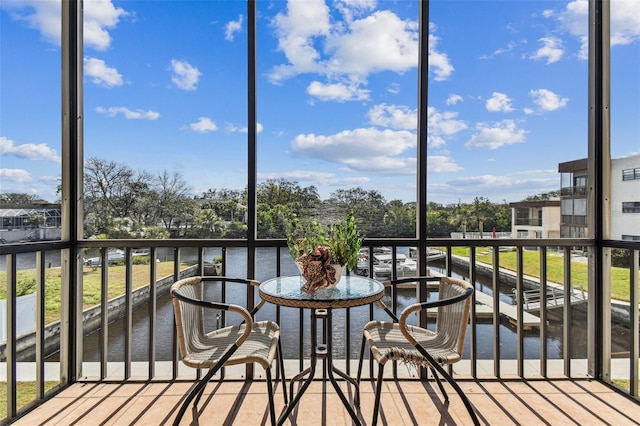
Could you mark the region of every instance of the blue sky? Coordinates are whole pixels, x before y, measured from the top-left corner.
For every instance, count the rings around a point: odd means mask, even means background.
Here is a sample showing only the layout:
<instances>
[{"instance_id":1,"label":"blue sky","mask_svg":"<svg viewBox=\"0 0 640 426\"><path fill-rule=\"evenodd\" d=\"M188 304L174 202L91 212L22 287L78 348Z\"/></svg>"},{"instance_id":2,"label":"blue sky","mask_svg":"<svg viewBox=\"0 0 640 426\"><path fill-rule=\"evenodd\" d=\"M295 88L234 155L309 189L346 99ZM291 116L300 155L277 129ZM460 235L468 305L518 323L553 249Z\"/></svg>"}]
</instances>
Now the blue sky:
<instances>
[{"instance_id":1,"label":"blue sky","mask_svg":"<svg viewBox=\"0 0 640 426\"><path fill-rule=\"evenodd\" d=\"M432 1L430 10L429 77L428 200L442 203L469 202L475 197L512 202L537 193L559 189L558 163L587 156L587 1ZM258 179L283 178L318 187L323 198L336 190L358 186L379 191L388 200L414 201L417 110L418 1L358 0L320 1L258 1ZM181 173L195 196L211 188L241 189L246 185L247 151L246 4L241 1L86 1L85 5L84 94L84 154L157 174L166 171ZM3 0L1 4L0 145L0 192L28 192L53 202L60 171L60 1ZM640 153L640 1L612 1L612 157L620 157Z\"/></svg>"}]
</instances>

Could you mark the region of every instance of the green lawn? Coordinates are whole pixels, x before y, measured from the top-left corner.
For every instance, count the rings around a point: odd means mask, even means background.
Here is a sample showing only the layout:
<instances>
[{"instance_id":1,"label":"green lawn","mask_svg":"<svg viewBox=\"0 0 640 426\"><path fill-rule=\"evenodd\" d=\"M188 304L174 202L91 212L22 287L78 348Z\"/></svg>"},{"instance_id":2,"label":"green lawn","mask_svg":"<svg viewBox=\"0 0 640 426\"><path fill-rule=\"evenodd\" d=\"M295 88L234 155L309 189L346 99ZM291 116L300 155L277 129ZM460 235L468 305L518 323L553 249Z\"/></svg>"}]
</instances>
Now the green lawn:
<instances>
[{"instance_id":1,"label":"green lawn","mask_svg":"<svg viewBox=\"0 0 640 426\"><path fill-rule=\"evenodd\" d=\"M617 300L630 301L629 280L629 270L625 268L611 267L611 274L612 284L611 288L612 298ZM555 255L553 252L547 252L547 280L551 282L560 283L564 283L564 257ZM587 290L588 267L586 263L575 261L571 261L571 280L574 287L579 288L581 283L585 290ZM524 274L534 277L539 278L540 264L540 256L538 251L523 251L523 256ZM516 270L516 251L500 252L499 257L499 261L500 267L514 271ZM493 260L493 256L489 248L476 248L476 261L485 263L492 264ZM469 257L469 249L464 247L453 247L452 254Z\"/></svg>"},{"instance_id":2,"label":"green lawn","mask_svg":"<svg viewBox=\"0 0 640 426\"><path fill-rule=\"evenodd\" d=\"M19 409L30 402L36 399L36 391L35 382L17 382L17 407ZM0 382L0 419L5 418L7 414L7 382ZM45 391L51 389L60 383L57 382L45 382Z\"/></svg>"},{"instance_id":3,"label":"green lawn","mask_svg":"<svg viewBox=\"0 0 640 426\"><path fill-rule=\"evenodd\" d=\"M48 268L45 272L45 320L46 324L60 319L61 285L61 268ZM84 290L83 299L84 309L100 304L101 282L101 268L94 270L89 267L85 267L83 273L83 280ZM125 266L113 265L108 267L108 294L109 300L125 293ZM35 292L36 272L33 268L28 270L21 270L17 271L18 294L21 295ZM149 284L149 265L141 264L133 265L132 276L133 289ZM156 275L157 279L173 274L174 262L158 262ZM0 274L0 299L6 299L6 274ZM188 265L182 264L181 269Z\"/></svg>"}]
</instances>

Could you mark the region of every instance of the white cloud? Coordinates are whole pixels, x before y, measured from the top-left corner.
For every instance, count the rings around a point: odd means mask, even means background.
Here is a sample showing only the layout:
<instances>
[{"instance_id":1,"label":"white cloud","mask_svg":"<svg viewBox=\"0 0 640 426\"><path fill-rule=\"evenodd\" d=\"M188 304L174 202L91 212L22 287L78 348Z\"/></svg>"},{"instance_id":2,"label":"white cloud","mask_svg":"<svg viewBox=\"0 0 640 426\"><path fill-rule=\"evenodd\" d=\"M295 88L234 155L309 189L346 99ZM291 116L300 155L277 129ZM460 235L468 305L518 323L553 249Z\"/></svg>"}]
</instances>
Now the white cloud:
<instances>
[{"instance_id":1,"label":"white cloud","mask_svg":"<svg viewBox=\"0 0 640 426\"><path fill-rule=\"evenodd\" d=\"M307 88L307 93L324 101L336 101L341 102L357 100L369 100L370 90L362 89L358 88L357 85L353 84L346 85L341 83L329 84L324 84L314 80Z\"/></svg>"},{"instance_id":2,"label":"white cloud","mask_svg":"<svg viewBox=\"0 0 640 426\"><path fill-rule=\"evenodd\" d=\"M367 12L371 10L375 9L377 1L375 0L335 0L334 5L341 13L344 17L347 22L353 21L354 16L362 16Z\"/></svg>"},{"instance_id":3,"label":"white cloud","mask_svg":"<svg viewBox=\"0 0 640 426\"><path fill-rule=\"evenodd\" d=\"M369 118L370 123L378 126L398 129L411 130L415 131L418 125L417 118L417 111L410 109L406 106L388 105L383 103L370 108L367 114Z\"/></svg>"},{"instance_id":4,"label":"white cloud","mask_svg":"<svg viewBox=\"0 0 640 426\"><path fill-rule=\"evenodd\" d=\"M446 156L427 156L427 167L430 173L439 173L456 172L464 169L452 159Z\"/></svg>"},{"instance_id":5,"label":"white cloud","mask_svg":"<svg viewBox=\"0 0 640 426\"><path fill-rule=\"evenodd\" d=\"M238 20L236 21L231 21L227 23L225 30L225 40L229 41L233 41L234 37L234 34L241 31L244 18L242 14L240 14Z\"/></svg>"},{"instance_id":6,"label":"white cloud","mask_svg":"<svg viewBox=\"0 0 640 426\"><path fill-rule=\"evenodd\" d=\"M15 145L15 142L5 137L0 137L0 155L11 155L20 158L31 160L42 160L55 162L57 163L61 163L61 157L57 154L55 150L49 147L45 144L31 144Z\"/></svg>"},{"instance_id":7,"label":"white cloud","mask_svg":"<svg viewBox=\"0 0 640 426\"><path fill-rule=\"evenodd\" d=\"M231 124L227 124L226 128L224 129L229 133L248 133L248 129L245 125L245 127L238 126ZM263 125L262 124L258 122L256 125L256 133L261 133L264 129Z\"/></svg>"},{"instance_id":8,"label":"white cloud","mask_svg":"<svg viewBox=\"0 0 640 426\"><path fill-rule=\"evenodd\" d=\"M509 52L513 50L517 45L517 43L513 41L512 41L507 44L507 47L499 48L495 50L492 54L488 55L483 55L479 58L481 59L489 59Z\"/></svg>"},{"instance_id":9,"label":"white cloud","mask_svg":"<svg viewBox=\"0 0 640 426\"><path fill-rule=\"evenodd\" d=\"M382 130L374 128L360 128L353 130L346 130L329 136L310 134L301 134L295 137L291 144L292 150L297 156L318 159L334 163L343 164L354 170L367 171L378 174L393 173L398 174L415 173L415 152L410 152L408 157L400 157L403 152L416 149L416 134L403 130L398 131L386 129Z\"/></svg>"},{"instance_id":10,"label":"white cloud","mask_svg":"<svg viewBox=\"0 0 640 426\"><path fill-rule=\"evenodd\" d=\"M199 117L198 121L194 123L189 124L189 128L194 131L203 133L207 132L216 131L217 129L217 125L210 118L206 117Z\"/></svg>"},{"instance_id":11,"label":"white cloud","mask_svg":"<svg viewBox=\"0 0 640 426\"><path fill-rule=\"evenodd\" d=\"M114 117L118 114L122 114L126 119L136 119L155 120L160 117L160 113L151 110L145 111L139 109L134 111L126 107L113 107L105 108L100 106L96 108L96 112L106 115L110 117Z\"/></svg>"},{"instance_id":12,"label":"white cloud","mask_svg":"<svg viewBox=\"0 0 640 426\"><path fill-rule=\"evenodd\" d=\"M460 193L460 191L470 196L474 196L480 193L489 195L492 198L518 200L522 200L524 196L536 193L549 191L557 188L557 170L524 170L519 172L505 175L494 175L490 174L462 177L454 179L445 184L453 192Z\"/></svg>"},{"instance_id":13,"label":"white cloud","mask_svg":"<svg viewBox=\"0 0 640 426\"><path fill-rule=\"evenodd\" d=\"M108 67L104 61L96 58L84 58L84 72L86 76L93 77L92 81L97 85L109 88L123 85L122 75L114 68Z\"/></svg>"},{"instance_id":14,"label":"white cloud","mask_svg":"<svg viewBox=\"0 0 640 426\"><path fill-rule=\"evenodd\" d=\"M417 110L409 108L405 106L389 105L383 103L372 107L368 112L369 122L374 125L396 129L416 131L418 126ZM428 107L427 111L428 143L431 147L438 147L446 144L444 137L453 135L467 128L467 125L462 121L457 119L458 113L449 111L441 112L433 107Z\"/></svg>"},{"instance_id":15,"label":"white cloud","mask_svg":"<svg viewBox=\"0 0 640 426\"><path fill-rule=\"evenodd\" d=\"M391 83L387 89L388 92L392 94L396 94L400 93L400 87L398 83Z\"/></svg>"},{"instance_id":16,"label":"white cloud","mask_svg":"<svg viewBox=\"0 0 640 426\"><path fill-rule=\"evenodd\" d=\"M84 15L83 36L85 43L99 50L105 50L110 46L111 40L111 35L105 30L115 28L119 21L120 17L129 15L121 8L116 8L110 0L102 0L100 1L90 1L84 2Z\"/></svg>"},{"instance_id":17,"label":"white cloud","mask_svg":"<svg viewBox=\"0 0 640 426\"><path fill-rule=\"evenodd\" d=\"M539 39L539 41L543 46L534 53L530 58L535 60L546 59L546 63L549 64L559 61L562 57L564 53L563 45L562 40L556 37L550 36L552 37L544 37Z\"/></svg>"},{"instance_id":18,"label":"white cloud","mask_svg":"<svg viewBox=\"0 0 640 426\"><path fill-rule=\"evenodd\" d=\"M304 2L287 2L287 13L278 13L272 22L278 39L278 50L284 52L289 64L276 66L269 76L272 82L280 81L300 73L321 71L322 67L317 62L320 56L313 45L313 37L328 35L330 30L329 15L329 10L323 0L311 0Z\"/></svg>"},{"instance_id":19,"label":"white cloud","mask_svg":"<svg viewBox=\"0 0 640 426\"><path fill-rule=\"evenodd\" d=\"M447 111L441 112L433 107L428 107L427 114L427 125L428 129L427 133L428 137L428 145L433 148L447 144L443 136L452 136L467 128L466 122L457 119L458 115L458 112Z\"/></svg>"},{"instance_id":20,"label":"white cloud","mask_svg":"<svg viewBox=\"0 0 640 426\"><path fill-rule=\"evenodd\" d=\"M335 19L331 21L328 7L324 1L304 1L288 1L286 13L279 13L272 22L278 41L278 50L284 53L287 63L275 66L269 74L270 82L277 84L293 76L305 73L313 73L326 76L329 81L322 85L328 87L336 82L349 81L348 88L360 84L366 84L367 77L373 73L388 71L403 73L417 66L419 42L418 21L404 20L388 10L379 10L364 16L376 3L368 1L342 1L335 4L343 14L344 20ZM446 80L453 71L448 56L437 49L438 37L431 35L429 41L430 66L434 71L436 80Z\"/></svg>"},{"instance_id":21,"label":"white cloud","mask_svg":"<svg viewBox=\"0 0 640 426\"><path fill-rule=\"evenodd\" d=\"M2 8L10 12L12 19L25 22L29 27L39 31L44 40L60 46L61 27L60 29L61 15L60 1L24 0L3 0L0 4ZM114 29L122 18L129 15L124 9L114 6L110 0L94 0L84 2L84 14L83 35L85 46L102 51L108 49L111 43L111 37L108 30Z\"/></svg>"},{"instance_id":22,"label":"white cloud","mask_svg":"<svg viewBox=\"0 0 640 426\"><path fill-rule=\"evenodd\" d=\"M428 57L429 65L429 69L434 68L435 75L434 79L437 81L443 81L448 79L455 69L451 64L448 55L445 53L438 51L437 46L439 40L440 39L432 34L429 34L429 59Z\"/></svg>"},{"instance_id":23,"label":"white cloud","mask_svg":"<svg viewBox=\"0 0 640 426\"><path fill-rule=\"evenodd\" d=\"M526 131L522 129L518 129L516 123L512 120L505 119L497 123L490 127L482 123L477 125L478 133L472 136L470 140L464 146L468 148L483 148L496 149L506 145L524 142Z\"/></svg>"},{"instance_id":24,"label":"white cloud","mask_svg":"<svg viewBox=\"0 0 640 426\"><path fill-rule=\"evenodd\" d=\"M553 111L566 106L569 100L568 98L564 98L553 92L549 90L545 89L538 89L536 90L532 90L528 93L533 99L534 104L535 104L543 111Z\"/></svg>"},{"instance_id":25,"label":"white cloud","mask_svg":"<svg viewBox=\"0 0 640 426\"><path fill-rule=\"evenodd\" d=\"M463 100L462 96L455 94L450 94L446 101L446 105L455 105L459 102L463 101Z\"/></svg>"},{"instance_id":26,"label":"white cloud","mask_svg":"<svg viewBox=\"0 0 640 426\"><path fill-rule=\"evenodd\" d=\"M487 110L491 112L510 112L515 109L511 106L511 100L506 94L498 92L493 92L492 97L487 100L485 105Z\"/></svg>"},{"instance_id":27,"label":"white cloud","mask_svg":"<svg viewBox=\"0 0 640 426\"><path fill-rule=\"evenodd\" d=\"M334 31L326 39L325 51L330 57L327 63L327 70L331 73L341 73L361 77L365 77L371 73L383 71L393 71L401 73L417 66L418 58L418 27L417 22L408 20L404 21L390 11L377 11L365 18L353 21L349 26L347 31L342 32Z\"/></svg>"},{"instance_id":28,"label":"white cloud","mask_svg":"<svg viewBox=\"0 0 640 426\"><path fill-rule=\"evenodd\" d=\"M611 46L631 44L640 41L640 2L636 0L613 0L611 3L610 13L611 19ZM579 58L586 60L588 56L588 33L589 11L587 0L575 0L568 3L565 9L553 15L558 21L562 30L567 32L578 39L581 43L581 47L578 53Z\"/></svg>"},{"instance_id":29,"label":"white cloud","mask_svg":"<svg viewBox=\"0 0 640 426\"><path fill-rule=\"evenodd\" d=\"M172 58L171 63L172 78L171 78L172 82L179 88L187 91L191 91L195 90L200 78L202 74L197 68L192 66L186 61L180 61Z\"/></svg>"},{"instance_id":30,"label":"white cloud","mask_svg":"<svg viewBox=\"0 0 640 426\"><path fill-rule=\"evenodd\" d=\"M26 170L20 169L8 169L0 168L0 177L18 183L27 183L32 181L30 174Z\"/></svg>"}]
</instances>

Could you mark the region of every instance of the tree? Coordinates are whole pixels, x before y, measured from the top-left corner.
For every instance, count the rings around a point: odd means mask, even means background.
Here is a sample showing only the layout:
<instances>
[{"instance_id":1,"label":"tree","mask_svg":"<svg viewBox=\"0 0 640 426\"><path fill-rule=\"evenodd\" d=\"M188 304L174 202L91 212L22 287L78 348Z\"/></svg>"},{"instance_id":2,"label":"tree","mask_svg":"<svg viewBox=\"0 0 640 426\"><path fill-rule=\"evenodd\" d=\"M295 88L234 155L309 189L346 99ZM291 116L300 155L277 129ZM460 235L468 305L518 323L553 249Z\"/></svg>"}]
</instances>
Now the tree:
<instances>
[{"instance_id":1,"label":"tree","mask_svg":"<svg viewBox=\"0 0 640 426\"><path fill-rule=\"evenodd\" d=\"M540 193L535 195L529 196L528 196L523 200L526 201L541 201L560 198L560 192L559 190L555 190L553 191Z\"/></svg>"},{"instance_id":2,"label":"tree","mask_svg":"<svg viewBox=\"0 0 640 426\"><path fill-rule=\"evenodd\" d=\"M28 223L33 226L38 227L39 227L46 224L46 217L43 213L39 212L31 212L28 217Z\"/></svg>"},{"instance_id":3,"label":"tree","mask_svg":"<svg viewBox=\"0 0 640 426\"><path fill-rule=\"evenodd\" d=\"M388 212L386 201L379 191L375 190L366 190L359 187L348 189L339 189L331 194L327 203L335 207L333 214L337 217L342 217L352 211L354 212L358 224L358 228L362 235L369 237L379 237L385 235L385 216Z\"/></svg>"},{"instance_id":4,"label":"tree","mask_svg":"<svg viewBox=\"0 0 640 426\"><path fill-rule=\"evenodd\" d=\"M87 224L93 233L108 233L109 219L118 218L124 218L135 215L134 205L147 195L151 182L151 174L144 172L137 173L127 166L110 161L90 157L85 163L84 174L84 204L85 216L88 220Z\"/></svg>"},{"instance_id":5,"label":"tree","mask_svg":"<svg viewBox=\"0 0 640 426\"><path fill-rule=\"evenodd\" d=\"M19 205L24 205L37 204L48 203L47 201L37 196L23 193L2 193L0 196L0 204L4 204L12 206Z\"/></svg>"},{"instance_id":6,"label":"tree","mask_svg":"<svg viewBox=\"0 0 640 426\"><path fill-rule=\"evenodd\" d=\"M171 230L176 220L180 220L184 224L189 222L194 216L192 212L197 208L193 199L188 196L190 189L189 185L184 180L180 173L175 172L172 174L165 170L156 177L154 187L157 199L157 217L164 225L167 230ZM185 215L186 211L190 213Z\"/></svg>"}]
</instances>

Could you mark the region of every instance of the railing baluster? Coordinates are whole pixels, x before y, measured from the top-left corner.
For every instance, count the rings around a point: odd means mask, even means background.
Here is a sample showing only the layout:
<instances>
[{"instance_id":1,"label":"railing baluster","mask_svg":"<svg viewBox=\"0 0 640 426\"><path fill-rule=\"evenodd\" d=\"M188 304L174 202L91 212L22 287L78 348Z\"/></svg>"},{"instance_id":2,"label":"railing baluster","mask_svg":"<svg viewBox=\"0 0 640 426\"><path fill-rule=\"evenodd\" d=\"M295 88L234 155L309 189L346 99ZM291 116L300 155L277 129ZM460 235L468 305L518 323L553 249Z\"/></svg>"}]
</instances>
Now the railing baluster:
<instances>
[{"instance_id":1,"label":"railing baluster","mask_svg":"<svg viewBox=\"0 0 640 426\"><path fill-rule=\"evenodd\" d=\"M133 321L132 292L132 283L133 279L132 268L132 249L127 247L125 250L125 308L124 318L125 336L124 348L125 354L124 379L127 380L131 377L131 372L133 335L132 325Z\"/></svg>"},{"instance_id":2,"label":"railing baluster","mask_svg":"<svg viewBox=\"0 0 640 426\"><path fill-rule=\"evenodd\" d=\"M493 304L493 316L494 338L493 342L494 360L494 374L496 378L501 378L500 369L500 361L501 357L500 350L500 315L499 304L500 300L499 295L499 251L494 250L492 254L493 265L492 278Z\"/></svg>"},{"instance_id":3,"label":"railing baluster","mask_svg":"<svg viewBox=\"0 0 640 426\"><path fill-rule=\"evenodd\" d=\"M540 373L542 377L547 378L547 305L546 301L547 287L547 247L540 247L540 296L541 294L540 310Z\"/></svg>"},{"instance_id":4,"label":"railing baluster","mask_svg":"<svg viewBox=\"0 0 640 426\"><path fill-rule=\"evenodd\" d=\"M630 329L630 392L632 396L639 397L639 362L640 340L639 336L640 332L640 314L637 308L640 304L638 268L640 264L640 250L630 250L631 255L630 258L631 263L629 267L630 271L630 301L631 311L630 320L631 320Z\"/></svg>"},{"instance_id":5,"label":"railing baluster","mask_svg":"<svg viewBox=\"0 0 640 426\"><path fill-rule=\"evenodd\" d=\"M156 261L157 253L155 247L151 247L149 251L149 261L150 265L149 276L149 300L148 304L149 322L149 338L148 342L149 348L148 354L149 358L148 373L148 379L151 380L155 375L156 353L156 340L157 306L157 295L156 291L157 273L157 268Z\"/></svg>"},{"instance_id":6,"label":"railing baluster","mask_svg":"<svg viewBox=\"0 0 640 426\"><path fill-rule=\"evenodd\" d=\"M517 341L516 345L517 369L517 374L520 378L524 378L524 332L523 285L523 276L524 272L523 257L523 247L519 246L516 252L516 298L517 302L516 309L516 316L517 320L516 327Z\"/></svg>"},{"instance_id":7,"label":"railing baluster","mask_svg":"<svg viewBox=\"0 0 640 426\"><path fill-rule=\"evenodd\" d=\"M16 295L17 281L17 254L10 254L6 256L7 274L7 279L6 298L7 302L6 333L6 384L7 388L6 401L6 411L8 419L16 415L17 407L17 394L16 347L16 307L17 299Z\"/></svg>"},{"instance_id":8,"label":"railing baluster","mask_svg":"<svg viewBox=\"0 0 640 426\"><path fill-rule=\"evenodd\" d=\"M36 398L41 400L44 396L44 378L45 374L44 355L45 344L44 339L45 285L46 280L45 271L45 253L39 250L36 254L36 299L35 303L36 307L36 346L35 350L36 372Z\"/></svg>"},{"instance_id":9,"label":"railing baluster","mask_svg":"<svg viewBox=\"0 0 640 426\"><path fill-rule=\"evenodd\" d=\"M108 292L108 269L107 248L103 247L100 251L101 277L101 312L100 345L100 353L101 357L100 364L100 376L101 380L105 379L108 373L108 332L109 316L108 305L109 301Z\"/></svg>"},{"instance_id":10,"label":"railing baluster","mask_svg":"<svg viewBox=\"0 0 640 426\"><path fill-rule=\"evenodd\" d=\"M571 378L571 339L570 341L572 323L571 314L570 294L571 282L571 247L564 247L564 295L563 318L564 323L563 330L563 349L564 371L564 375Z\"/></svg>"},{"instance_id":11,"label":"railing baluster","mask_svg":"<svg viewBox=\"0 0 640 426\"><path fill-rule=\"evenodd\" d=\"M471 374L473 378L477 378L477 331L476 327L477 323L476 312L476 290L472 295L472 299L470 319L470 352ZM469 247L470 252L469 273L469 280L475 289L476 275L476 247ZM446 250L451 252L451 246Z\"/></svg>"}]
</instances>

